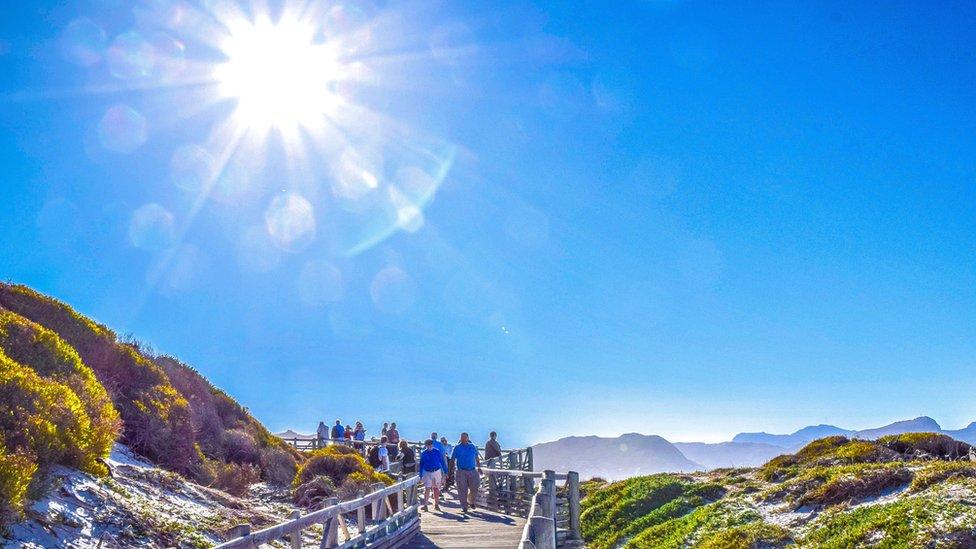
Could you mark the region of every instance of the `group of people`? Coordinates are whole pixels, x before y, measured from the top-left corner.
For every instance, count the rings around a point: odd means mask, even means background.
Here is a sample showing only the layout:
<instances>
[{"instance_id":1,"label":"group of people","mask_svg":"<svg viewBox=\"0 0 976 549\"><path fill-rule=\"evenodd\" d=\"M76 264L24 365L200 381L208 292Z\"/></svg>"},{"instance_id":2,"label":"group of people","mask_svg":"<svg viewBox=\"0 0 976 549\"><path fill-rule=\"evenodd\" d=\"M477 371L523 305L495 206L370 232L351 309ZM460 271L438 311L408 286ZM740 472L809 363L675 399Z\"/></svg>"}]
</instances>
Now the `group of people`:
<instances>
[{"instance_id":1,"label":"group of people","mask_svg":"<svg viewBox=\"0 0 976 549\"><path fill-rule=\"evenodd\" d=\"M457 496L464 514L475 507L483 459L487 461L502 455L496 432L491 432L482 457L477 446L471 442L468 433L461 433L457 444L450 444L447 438L434 432L424 441L419 457L413 447L405 440L401 439L396 422L384 423L378 444L371 444L365 455L370 465L379 471L389 471L391 462L398 461L402 467L401 471L404 475L419 474L425 487L422 510L427 511L430 498L433 494L434 508L439 511L442 494L453 485L457 485ZM331 430L321 421L316 434L321 445L328 439L335 443L343 441L365 451L366 430L358 420L354 428L349 425L344 426L338 418Z\"/></svg>"},{"instance_id":2,"label":"group of people","mask_svg":"<svg viewBox=\"0 0 976 549\"><path fill-rule=\"evenodd\" d=\"M320 445L324 445L326 440L338 441L340 440L365 442L366 431L361 421L356 421L355 428L348 424L343 427L341 420L337 419L331 429L325 425L325 423L320 421L316 433Z\"/></svg>"}]
</instances>

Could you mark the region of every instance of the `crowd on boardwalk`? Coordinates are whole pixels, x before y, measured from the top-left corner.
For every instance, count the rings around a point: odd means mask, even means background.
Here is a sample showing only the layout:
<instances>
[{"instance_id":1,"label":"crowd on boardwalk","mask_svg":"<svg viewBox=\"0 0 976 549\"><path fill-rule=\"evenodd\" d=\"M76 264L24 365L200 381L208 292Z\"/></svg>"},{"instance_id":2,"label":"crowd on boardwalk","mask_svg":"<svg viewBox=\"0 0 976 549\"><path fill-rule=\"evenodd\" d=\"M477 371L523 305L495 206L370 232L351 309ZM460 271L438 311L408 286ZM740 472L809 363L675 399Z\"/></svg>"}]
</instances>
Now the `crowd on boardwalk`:
<instances>
[{"instance_id":1,"label":"crowd on boardwalk","mask_svg":"<svg viewBox=\"0 0 976 549\"><path fill-rule=\"evenodd\" d=\"M468 433L461 433L457 442L452 445L447 438L434 432L423 443L419 453L405 440L401 438L396 422L384 423L379 439L367 441L365 429L362 422L357 421L355 426L344 425L337 419L331 428L321 421L316 432L318 445L335 444L344 444L352 446L360 450L371 466L380 471L390 471L392 462L400 463L400 475L419 474L425 487L422 511L428 511L428 505L432 495L435 510L440 510L440 501L453 485L457 488L457 497L463 513L475 509L483 463L502 455L496 432L491 432L485 444L483 457L476 445L471 441Z\"/></svg>"}]
</instances>

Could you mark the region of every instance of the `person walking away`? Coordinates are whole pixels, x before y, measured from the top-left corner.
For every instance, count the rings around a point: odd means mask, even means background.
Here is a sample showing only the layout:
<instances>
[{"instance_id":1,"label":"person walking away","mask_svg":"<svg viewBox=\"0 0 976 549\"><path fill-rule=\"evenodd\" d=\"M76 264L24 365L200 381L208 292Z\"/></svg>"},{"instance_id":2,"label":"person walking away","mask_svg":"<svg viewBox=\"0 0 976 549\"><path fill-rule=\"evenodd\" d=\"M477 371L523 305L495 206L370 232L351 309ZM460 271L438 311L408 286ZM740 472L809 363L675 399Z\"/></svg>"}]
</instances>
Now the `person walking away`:
<instances>
[{"instance_id":1,"label":"person walking away","mask_svg":"<svg viewBox=\"0 0 976 549\"><path fill-rule=\"evenodd\" d=\"M445 490L451 486L454 481L455 465L455 461L453 457L453 445L449 444L447 437L441 437L440 441L442 445L447 468L446 471L446 477L444 483L444 488Z\"/></svg>"},{"instance_id":2,"label":"person walking away","mask_svg":"<svg viewBox=\"0 0 976 549\"><path fill-rule=\"evenodd\" d=\"M480 479L481 465L478 449L470 440L468 433L461 433L459 443L454 446L452 454L456 463L456 480L458 492L457 496L461 504L463 514L467 514L469 505L471 509L476 509L476 501Z\"/></svg>"},{"instance_id":3,"label":"person walking away","mask_svg":"<svg viewBox=\"0 0 976 549\"><path fill-rule=\"evenodd\" d=\"M388 435L389 423L385 422L383 425L381 432L381 436L386 436Z\"/></svg>"},{"instance_id":4,"label":"person walking away","mask_svg":"<svg viewBox=\"0 0 976 549\"><path fill-rule=\"evenodd\" d=\"M329 437L329 430L324 421L320 421L318 427L316 431L317 439L317 448L321 448L325 446L325 442Z\"/></svg>"},{"instance_id":5,"label":"person walking away","mask_svg":"<svg viewBox=\"0 0 976 549\"><path fill-rule=\"evenodd\" d=\"M433 440L427 439L424 444L424 450L421 454L420 461L420 475L425 487L423 505L421 509L428 512L428 503L431 490L434 492L434 506L436 511L440 511L439 500L440 502L441 492L440 488L443 481L443 473L444 461L443 454L433 446Z\"/></svg>"},{"instance_id":6,"label":"person walking away","mask_svg":"<svg viewBox=\"0 0 976 549\"><path fill-rule=\"evenodd\" d=\"M382 444L378 444L371 447L367 453L367 460L370 465L374 470L378 470L382 466L382 461L379 454L381 446L385 448Z\"/></svg>"},{"instance_id":7,"label":"person walking away","mask_svg":"<svg viewBox=\"0 0 976 549\"><path fill-rule=\"evenodd\" d=\"M378 470L382 472L388 472L390 467L389 451L388 444L388 437L381 437L380 445L378 447L378 456L380 463Z\"/></svg>"},{"instance_id":8,"label":"person walking away","mask_svg":"<svg viewBox=\"0 0 976 549\"><path fill-rule=\"evenodd\" d=\"M497 432L491 431L489 440L485 443L485 449L484 458L486 462L494 458L500 458L502 454L501 447L497 440Z\"/></svg>"},{"instance_id":9,"label":"person walking away","mask_svg":"<svg viewBox=\"0 0 976 549\"><path fill-rule=\"evenodd\" d=\"M402 471L404 475L417 473L417 460L415 451L410 446L407 441L401 440L399 444L399 453L398 458L402 464Z\"/></svg>"},{"instance_id":10,"label":"person walking away","mask_svg":"<svg viewBox=\"0 0 976 549\"><path fill-rule=\"evenodd\" d=\"M345 430L342 425L340 420L338 418L332 428L331 433L331 438L335 441L340 440L343 438Z\"/></svg>"}]
</instances>

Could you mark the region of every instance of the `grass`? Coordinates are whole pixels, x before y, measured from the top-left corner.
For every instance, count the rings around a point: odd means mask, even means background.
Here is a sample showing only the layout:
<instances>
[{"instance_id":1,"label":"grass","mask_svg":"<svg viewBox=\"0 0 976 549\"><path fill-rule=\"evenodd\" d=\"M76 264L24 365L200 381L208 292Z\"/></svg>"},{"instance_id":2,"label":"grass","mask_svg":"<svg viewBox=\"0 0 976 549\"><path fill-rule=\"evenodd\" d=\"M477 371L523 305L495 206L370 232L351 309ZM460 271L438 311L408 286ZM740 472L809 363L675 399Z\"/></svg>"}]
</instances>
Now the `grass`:
<instances>
[{"instance_id":1,"label":"grass","mask_svg":"<svg viewBox=\"0 0 976 549\"><path fill-rule=\"evenodd\" d=\"M825 514L815 522L810 533L802 540L807 545L826 549L859 547L871 544L878 547L899 548L938 546L953 546L950 540L972 530L976 525L976 509L971 505L935 497L924 497L914 496L891 503L857 508L852 510L839 509Z\"/></svg>"}]
</instances>

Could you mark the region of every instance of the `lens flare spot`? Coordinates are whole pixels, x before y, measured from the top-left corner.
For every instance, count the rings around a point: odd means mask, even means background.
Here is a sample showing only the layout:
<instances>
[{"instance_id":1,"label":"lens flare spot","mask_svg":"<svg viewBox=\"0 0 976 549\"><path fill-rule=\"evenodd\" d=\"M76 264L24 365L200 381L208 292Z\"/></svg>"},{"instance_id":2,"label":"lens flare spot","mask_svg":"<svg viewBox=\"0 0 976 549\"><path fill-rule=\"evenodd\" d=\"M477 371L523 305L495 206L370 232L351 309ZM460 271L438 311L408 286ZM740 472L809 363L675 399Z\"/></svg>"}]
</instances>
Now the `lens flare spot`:
<instances>
[{"instance_id":1,"label":"lens flare spot","mask_svg":"<svg viewBox=\"0 0 976 549\"><path fill-rule=\"evenodd\" d=\"M215 176L215 160L205 149L196 145L187 145L177 149L172 155L170 164L171 176L173 183L182 189L193 192L198 192L207 188Z\"/></svg>"},{"instance_id":2,"label":"lens flare spot","mask_svg":"<svg viewBox=\"0 0 976 549\"><path fill-rule=\"evenodd\" d=\"M101 27L89 18L79 18L68 24L61 35L60 46L63 57L70 62L85 67L91 66L100 61L107 45L107 35Z\"/></svg>"},{"instance_id":3,"label":"lens flare spot","mask_svg":"<svg viewBox=\"0 0 976 549\"><path fill-rule=\"evenodd\" d=\"M133 213L129 226L129 240L134 247L149 251L159 251L171 245L174 239L175 231L175 220L173 214L159 204L150 203L140 207Z\"/></svg>"},{"instance_id":4,"label":"lens flare spot","mask_svg":"<svg viewBox=\"0 0 976 549\"><path fill-rule=\"evenodd\" d=\"M155 57L155 76L162 81L167 82L173 81L183 73L186 67L185 50L184 44L180 41L164 33L158 33L153 38L151 43Z\"/></svg>"},{"instance_id":5,"label":"lens flare spot","mask_svg":"<svg viewBox=\"0 0 976 549\"><path fill-rule=\"evenodd\" d=\"M367 194L379 187L379 181L373 170L366 166L364 160L351 149L346 149L340 156L335 166L335 175L332 186L333 193L336 197L353 205ZM354 207L351 211L356 211Z\"/></svg>"},{"instance_id":6,"label":"lens flare spot","mask_svg":"<svg viewBox=\"0 0 976 549\"><path fill-rule=\"evenodd\" d=\"M398 267L392 266L383 269L375 276L370 286L370 295L375 307L382 312L397 315L405 313L413 306L417 299L418 290L415 282L408 274Z\"/></svg>"},{"instance_id":7,"label":"lens flare spot","mask_svg":"<svg viewBox=\"0 0 976 549\"><path fill-rule=\"evenodd\" d=\"M313 260L305 263L300 273L298 287L300 299L308 306L318 306L338 301L342 298L343 290L342 273L337 267L327 261Z\"/></svg>"},{"instance_id":8,"label":"lens flare spot","mask_svg":"<svg viewBox=\"0 0 976 549\"><path fill-rule=\"evenodd\" d=\"M126 154L135 151L147 140L148 134L146 119L137 111L126 105L117 105L108 109L100 121L98 128L99 141L104 148L111 151Z\"/></svg>"},{"instance_id":9,"label":"lens flare spot","mask_svg":"<svg viewBox=\"0 0 976 549\"><path fill-rule=\"evenodd\" d=\"M302 250L314 241L316 230L316 225L313 208L310 202L302 196L296 193L288 193L283 195L276 196L269 205L265 213L266 228L274 242L283 249L290 252L296 252Z\"/></svg>"},{"instance_id":10,"label":"lens flare spot","mask_svg":"<svg viewBox=\"0 0 976 549\"><path fill-rule=\"evenodd\" d=\"M116 77L125 80L135 80L145 78L151 75L155 64L155 54L153 46L138 33L134 31L130 31L117 36L107 51L107 60L110 72Z\"/></svg>"},{"instance_id":11,"label":"lens flare spot","mask_svg":"<svg viewBox=\"0 0 976 549\"><path fill-rule=\"evenodd\" d=\"M238 242L237 257L241 266L250 271L262 273L271 271L281 262L282 252L271 239L264 227L254 226L246 230Z\"/></svg>"}]
</instances>

